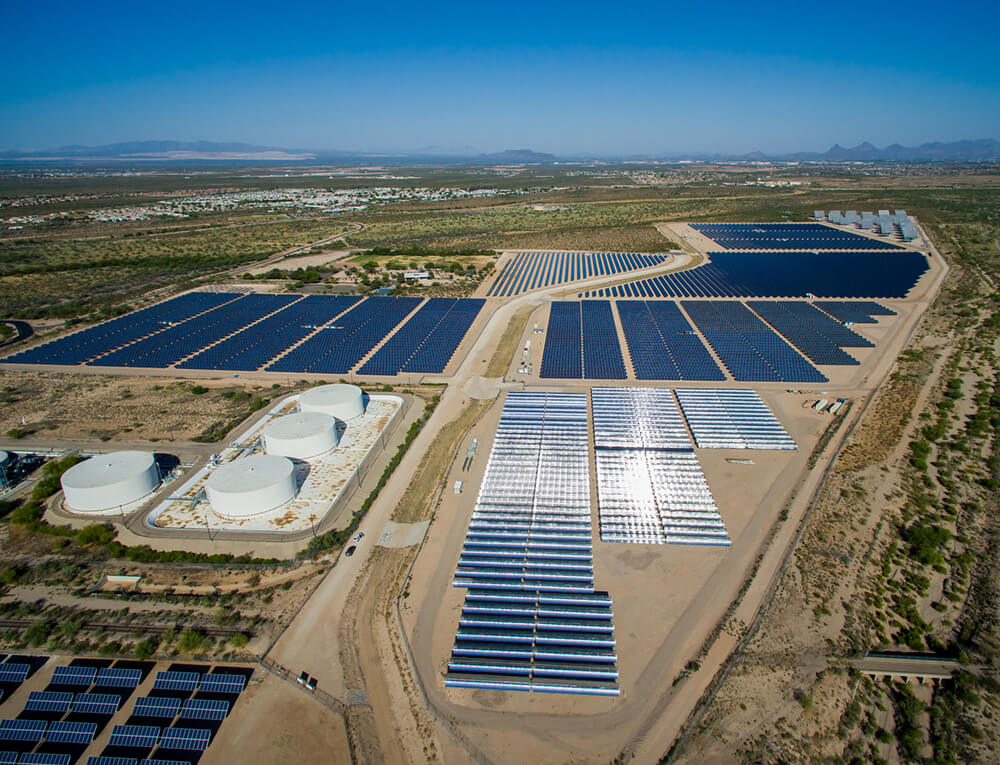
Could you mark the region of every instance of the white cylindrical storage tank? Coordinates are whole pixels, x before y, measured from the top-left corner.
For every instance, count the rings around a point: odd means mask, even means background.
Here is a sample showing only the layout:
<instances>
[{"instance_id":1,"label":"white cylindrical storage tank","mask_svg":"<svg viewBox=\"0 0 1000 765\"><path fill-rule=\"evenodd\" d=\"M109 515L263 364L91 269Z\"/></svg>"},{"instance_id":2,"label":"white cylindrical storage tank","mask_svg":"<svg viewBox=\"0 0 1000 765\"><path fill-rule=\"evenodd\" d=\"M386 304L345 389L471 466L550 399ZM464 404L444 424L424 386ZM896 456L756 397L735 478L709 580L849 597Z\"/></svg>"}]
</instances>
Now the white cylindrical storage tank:
<instances>
[{"instance_id":1,"label":"white cylindrical storage tank","mask_svg":"<svg viewBox=\"0 0 1000 765\"><path fill-rule=\"evenodd\" d=\"M61 482L66 504L70 510L83 513L98 513L111 511L135 502L156 490L159 484L159 475L153 454L139 451L123 451L93 457L72 467L62 475Z\"/></svg>"},{"instance_id":2,"label":"white cylindrical storage tank","mask_svg":"<svg viewBox=\"0 0 1000 765\"><path fill-rule=\"evenodd\" d=\"M339 439L336 419L330 415L312 411L294 413L273 419L263 430L264 450L269 454L292 458L306 459L326 452L336 447Z\"/></svg>"},{"instance_id":3,"label":"white cylindrical storage tank","mask_svg":"<svg viewBox=\"0 0 1000 765\"><path fill-rule=\"evenodd\" d=\"M302 412L320 412L335 417L340 420L347 421L362 415L365 409L363 390L357 386L346 384L331 384L313 388L301 394L299 401L299 407Z\"/></svg>"},{"instance_id":4,"label":"white cylindrical storage tank","mask_svg":"<svg viewBox=\"0 0 1000 765\"><path fill-rule=\"evenodd\" d=\"M251 455L222 465L213 471L205 485L206 493L215 513L223 518L240 519L258 515L280 506L294 498L296 491L294 464L287 458L274 455Z\"/></svg>"}]
</instances>

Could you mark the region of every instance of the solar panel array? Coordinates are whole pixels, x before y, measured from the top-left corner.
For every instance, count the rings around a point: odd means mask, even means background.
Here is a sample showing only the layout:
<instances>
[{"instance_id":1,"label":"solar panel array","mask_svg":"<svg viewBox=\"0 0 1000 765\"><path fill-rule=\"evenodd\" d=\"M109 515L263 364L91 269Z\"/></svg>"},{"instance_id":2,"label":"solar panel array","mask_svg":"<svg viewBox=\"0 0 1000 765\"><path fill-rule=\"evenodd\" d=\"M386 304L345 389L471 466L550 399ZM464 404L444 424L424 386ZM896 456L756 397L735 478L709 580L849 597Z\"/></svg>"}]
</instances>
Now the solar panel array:
<instances>
[{"instance_id":1,"label":"solar panel array","mask_svg":"<svg viewBox=\"0 0 1000 765\"><path fill-rule=\"evenodd\" d=\"M360 298L355 296L217 293L199 292L184 295L14 355L2 360L22 363L87 364L93 366L111 366L246 371L257 370L346 374L402 323L424 299L415 297ZM431 298L361 369L364 374L442 373L486 301L479 299Z\"/></svg>"},{"instance_id":2,"label":"solar panel array","mask_svg":"<svg viewBox=\"0 0 1000 765\"><path fill-rule=\"evenodd\" d=\"M585 393L508 393L454 580L454 586L469 588L444 684L453 687L618 695L616 657L610 596L594 591L586 401Z\"/></svg>"},{"instance_id":3,"label":"solar panel array","mask_svg":"<svg viewBox=\"0 0 1000 765\"><path fill-rule=\"evenodd\" d=\"M430 298L402 328L398 331L358 369L359 374L390 375L406 372L441 373L448 363L485 303L484 299L462 298Z\"/></svg>"},{"instance_id":4,"label":"solar panel array","mask_svg":"<svg viewBox=\"0 0 1000 765\"><path fill-rule=\"evenodd\" d=\"M878 322L873 316L894 316L896 312L872 301L816 301L812 304L829 314L839 321L846 323L870 324Z\"/></svg>"},{"instance_id":5,"label":"solar panel array","mask_svg":"<svg viewBox=\"0 0 1000 765\"><path fill-rule=\"evenodd\" d=\"M88 693L80 693L75 696L71 709L72 713L102 716L111 716L116 713L121 702L121 696L114 694Z\"/></svg>"},{"instance_id":6,"label":"solar panel array","mask_svg":"<svg viewBox=\"0 0 1000 765\"><path fill-rule=\"evenodd\" d=\"M661 264L669 256L661 254L570 252L519 252L506 262L486 296L501 297L511 297L535 289L596 277L622 273Z\"/></svg>"},{"instance_id":7,"label":"solar panel array","mask_svg":"<svg viewBox=\"0 0 1000 765\"><path fill-rule=\"evenodd\" d=\"M109 667L109 668L99 668L95 681L95 686L100 687L111 687L132 689L137 688L142 679L142 670L131 668Z\"/></svg>"},{"instance_id":8,"label":"solar panel array","mask_svg":"<svg viewBox=\"0 0 1000 765\"><path fill-rule=\"evenodd\" d=\"M97 668L90 666L70 665L72 666L59 666L55 667L50 683L53 685L76 686L85 687L92 685L97 675Z\"/></svg>"},{"instance_id":9,"label":"solar panel array","mask_svg":"<svg viewBox=\"0 0 1000 765\"><path fill-rule=\"evenodd\" d=\"M540 366L540 377L547 378L581 379L583 374L581 311L579 302L553 302L550 311L542 362Z\"/></svg>"},{"instance_id":10,"label":"solar panel array","mask_svg":"<svg viewBox=\"0 0 1000 765\"><path fill-rule=\"evenodd\" d=\"M78 364L178 323L186 321L205 311L210 310L240 297L237 293L192 292L82 330L16 354L6 359L11 362L49 364Z\"/></svg>"},{"instance_id":11,"label":"solar panel array","mask_svg":"<svg viewBox=\"0 0 1000 765\"><path fill-rule=\"evenodd\" d=\"M72 703L74 696L73 692L61 692L31 691L23 709L27 712L37 712L64 713L68 711Z\"/></svg>"},{"instance_id":12,"label":"solar panel array","mask_svg":"<svg viewBox=\"0 0 1000 765\"><path fill-rule=\"evenodd\" d=\"M169 366L276 311L299 298L299 295L248 294L221 306L93 360L89 364L97 366L148 367L160 368Z\"/></svg>"},{"instance_id":13,"label":"solar panel array","mask_svg":"<svg viewBox=\"0 0 1000 765\"><path fill-rule=\"evenodd\" d=\"M637 380L696 380L721 381L727 379L675 303L671 301L617 301L617 307Z\"/></svg>"},{"instance_id":14,"label":"solar panel array","mask_svg":"<svg viewBox=\"0 0 1000 765\"><path fill-rule=\"evenodd\" d=\"M37 752L35 753L23 753L17 761L19 765L70 765L72 758L67 754L53 753Z\"/></svg>"},{"instance_id":15,"label":"solar panel array","mask_svg":"<svg viewBox=\"0 0 1000 765\"><path fill-rule=\"evenodd\" d=\"M900 249L899 246L840 229L836 229L817 223L724 223L710 224L690 224L692 228L727 250L796 250L809 249L832 250L879 250Z\"/></svg>"},{"instance_id":16,"label":"solar panel array","mask_svg":"<svg viewBox=\"0 0 1000 765\"><path fill-rule=\"evenodd\" d=\"M885 298L905 298L929 267L924 253L907 250L889 253L863 252L709 252L710 262L688 269L583 293L583 297L640 297L645 298L684 297L838 298L880 299Z\"/></svg>"},{"instance_id":17,"label":"solar panel array","mask_svg":"<svg viewBox=\"0 0 1000 765\"><path fill-rule=\"evenodd\" d=\"M676 394L686 421L699 448L762 449L793 450L798 447L769 408L755 391L735 389L677 389Z\"/></svg>"},{"instance_id":18,"label":"solar panel array","mask_svg":"<svg viewBox=\"0 0 1000 765\"><path fill-rule=\"evenodd\" d=\"M112 731L109 743L111 747L146 749L152 749L159 742L161 731L160 726L132 725L115 725Z\"/></svg>"},{"instance_id":19,"label":"solar panel array","mask_svg":"<svg viewBox=\"0 0 1000 765\"><path fill-rule=\"evenodd\" d=\"M385 298L368 298L340 316L337 320L323 328L267 367L268 371L329 373L346 374L366 355L393 330L421 303L422 299L413 297L389 297Z\"/></svg>"},{"instance_id":20,"label":"solar panel array","mask_svg":"<svg viewBox=\"0 0 1000 765\"><path fill-rule=\"evenodd\" d=\"M730 541L671 391L665 388L593 388L591 392L601 538L606 542L697 544L706 545L729 545Z\"/></svg>"},{"instance_id":21,"label":"solar panel array","mask_svg":"<svg viewBox=\"0 0 1000 765\"><path fill-rule=\"evenodd\" d=\"M735 301L683 301L682 306L732 375L737 381L828 382L827 378L801 356L743 304Z\"/></svg>"},{"instance_id":22,"label":"solar panel array","mask_svg":"<svg viewBox=\"0 0 1000 765\"><path fill-rule=\"evenodd\" d=\"M0 665L0 683L14 684L23 682L27 677L31 670L31 665L27 663L17 662L7 662Z\"/></svg>"},{"instance_id":23,"label":"solar panel array","mask_svg":"<svg viewBox=\"0 0 1000 765\"><path fill-rule=\"evenodd\" d=\"M873 343L806 302L798 301L747 301L749 306L793 345L814 363L828 365L859 365L859 361L841 349L845 347L874 347Z\"/></svg>"},{"instance_id":24,"label":"solar panel array","mask_svg":"<svg viewBox=\"0 0 1000 765\"><path fill-rule=\"evenodd\" d=\"M163 730L160 742L160 748L168 750L203 751L208 748L211 738L211 731L203 728L194 728L172 727Z\"/></svg>"},{"instance_id":25,"label":"solar panel array","mask_svg":"<svg viewBox=\"0 0 1000 765\"><path fill-rule=\"evenodd\" d=\"M151 697L143 697L137 698L131 714L138 717L159 718L174 718L180 710L182 703L181 699L169 697L162 697L155 696Z\"/></svg>"},{"instance_id":26,"label":"solar panel array","mask_svg":"<svg viewBox=\"0 0 1000 765\"><path fill-rule=\"evenodd\" d=\"M97 733L97 723L91 722L55 721L50 724L45 734L44 742L75 745L89 745Z\"/></svg>"},{"instance_id":27,"label":"solar panel array","mask_svg":"<svg viewBox=\"0 0 1000 765\"><path fill-rule=\"evenodd\" d=\"M183 369L201 369L251 371L259 369L276 357L357 303L361 298L353 296L308 295L255 324L202 351L177 366Z\"/></svg>"},{"instance_id":28,"label":"solar panel array","mask_svg":"<svg viewBox=\"0 0 1000 765\"><path fill-rule=\"evenodd\" d=\"M7 741L23 743L37 742L41 741L49 722L42 720L19 719L15 720L6 719L0 721L0 741Z\"/></svg>"},{"instance_id":29,"label":"solar panel array","mask_svg":"<svg viewBox=\"0 0 1000 765\"><path fill-rule=\"evenodd\" d=\"M618 335L610 305L607 301L559 301L553 303L550 310L549 324L540 372L542 378L626 379L627 375L618 339Z\"/></svg>"}]
</instances>

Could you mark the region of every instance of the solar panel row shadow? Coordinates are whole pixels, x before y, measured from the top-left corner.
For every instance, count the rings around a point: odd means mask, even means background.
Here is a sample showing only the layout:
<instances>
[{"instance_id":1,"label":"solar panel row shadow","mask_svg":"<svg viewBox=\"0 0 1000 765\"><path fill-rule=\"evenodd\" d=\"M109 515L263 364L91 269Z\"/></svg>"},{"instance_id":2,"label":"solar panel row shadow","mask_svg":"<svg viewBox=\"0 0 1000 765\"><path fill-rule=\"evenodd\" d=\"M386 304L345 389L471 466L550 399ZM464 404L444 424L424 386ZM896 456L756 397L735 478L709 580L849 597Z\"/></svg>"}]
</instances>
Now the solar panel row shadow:
<instances>
[{"instance_id":1,"label":"solar panel row shadow","mask_svg":"<svg viewBox=\"0 0 1000 765\"><path fill-rule=\"evenodd\" d=\"M833 298L856 298L867 299L904 298L929 268L926 255L911 251L887 252L842 252L708 252L710 262L693 268L585 293L584 297L605 297L682 298L688 297Z\"/></svg>"},{"instance_id":2,"label":"solar panel row shadow","mask_svg":"<svg viewBox=\"0 0 1000 765\"><path fill-rule=\"evenodd\" d=\"M259 322L202 351L177 366L183 369L209 369L251 371L258 369L357 303L361 298L354 296L309 295L291 304Z\"/></svg>"},{"instance_id":3,"label":"solar panel row shadow","mask_svg":"<svg viewBox=\"0 0 1000 765\"><path fill-rule=\"evenodd\" d=\"M827 378L798 354L795 350L743 304L735 301L683 301L683 307L734 378L739 381L778 382L828 382Z\"/></svg>"},{"instance_id":4,"label":"solar panel row shadow","mask_svg":"<svg viewBox=\"0 0 1000 765\"><path fill-rule=\"evenodd\" d=\"M431 298L358 370L358 374L391 375L407 372L442 373L484 304L486 300L467 298Z\"/></svg>"},{"instance_id":5,"label":"solar panel row shadow","mask_svg":"<svg viewBox=\"0 0 1000 765\"><path fill-rule=\"evenodd\" d=\"M617 301L617 307L637 380L696 380L719 381L726 380L725 376L675 303L671 301Z\"/></svg>"},{"instance_id":6,"label":"solar panel row shadow","mask_svg":"<svg viewBox=\"0 0 1000 765\"><path fill-rule=\"evenodd\" d=\"M808 303L800 301L748 301L748 305L769 324L814 363L834 365L859 365L859 361L842 350L843 347L875 347L871 342Z\"/></svg>"},{"instance_id":7,"label":"solar panel row shadow","mask_svg":"<svg viewBox=\"0 0 1000 765\"><path fill-rule=\"evenodd\" d=\"M562 252L520 252L513 256L502 269L488 292L488 296L507 297L540 288L599 276L617 274L661 264L667 259L665 254Z\"/></svg>"},{"instance_id":8,"label":"solar panel row shadow","mask_svg":"<svg viewBox=\"0 0 1000 765\"><path fill-rule=\"evenodd\" d=\"M195 317L91 361L91 365L104 366L143 367L161 368L169 366L295 301L300 299L300 295L248 294Z\"/></svg>"},{"instance_id":9,"label":"solar panel row shadow","mask_svg":"<svg viewBox=\"0 0 1000 765\"><path fill-rule=\"evenodd\" d=\"M393 330L422 302L422 298L410 297L391 297L379 298L369 297L317 332L267 367L267 371L329 373L346 374L367 354Z\"/></svg>"}]
</instances>

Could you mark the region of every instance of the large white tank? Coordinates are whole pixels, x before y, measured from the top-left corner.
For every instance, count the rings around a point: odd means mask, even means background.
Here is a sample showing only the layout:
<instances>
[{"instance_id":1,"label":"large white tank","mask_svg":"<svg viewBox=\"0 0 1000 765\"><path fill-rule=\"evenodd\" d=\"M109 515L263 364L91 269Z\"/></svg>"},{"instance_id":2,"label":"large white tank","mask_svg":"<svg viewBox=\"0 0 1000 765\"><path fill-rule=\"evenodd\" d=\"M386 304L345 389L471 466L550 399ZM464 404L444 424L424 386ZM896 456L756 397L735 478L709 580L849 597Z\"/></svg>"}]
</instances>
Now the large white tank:
<instances>
[{"instance_id":1,"label":"large white tank","mask_svg":"<svg viewBox=\"0 0 1000 765\"><path fill-rule=\"evenodd\" d=\"M299 407L302 412L320 412L335 417L340 420L347 421L362 415L365 409L364 396L361 387L347 384L331 384L313 388L302 393L299 399Z\"/></svg>"},{"instance_id":2,"label":"large white tank","mask_svg":"<svg viewBox=\"0 0 1000 765\"><path fill-rule=\"evenodd\" d=\"M83 513L99 513L112 511L141 499L156 490L159 484L159 476L153 454L139 451L122 451L93 457L72 467L62 475L61 480L66 505L73 511Z\"/></svg>"},{"instance_id":3,"label":"large white tank","mask_svg":"<svg viewBox=\"0 0 1000 765\"><path fill-rule=\"evenodd\" d=\"M259 515L282 505L294 498L296 491L294 464L287 458L274 455L251 455L222 465L213 471L205 485L207 496L215 513L225 518L238 519Z\"/></svg>"},{"instance_id":4,"label":"large white tank","mask_svg":"<svg viewBox=\"0 0 1000 765\"><path fill-rule=\"evenodd\" d=\"M290 414L273 419L263 430L264 450L269 454L292 458L307 459L329 451L337 446L339 439L336 419L330 415L313 411Z\"/></svg>"}]
</instances>

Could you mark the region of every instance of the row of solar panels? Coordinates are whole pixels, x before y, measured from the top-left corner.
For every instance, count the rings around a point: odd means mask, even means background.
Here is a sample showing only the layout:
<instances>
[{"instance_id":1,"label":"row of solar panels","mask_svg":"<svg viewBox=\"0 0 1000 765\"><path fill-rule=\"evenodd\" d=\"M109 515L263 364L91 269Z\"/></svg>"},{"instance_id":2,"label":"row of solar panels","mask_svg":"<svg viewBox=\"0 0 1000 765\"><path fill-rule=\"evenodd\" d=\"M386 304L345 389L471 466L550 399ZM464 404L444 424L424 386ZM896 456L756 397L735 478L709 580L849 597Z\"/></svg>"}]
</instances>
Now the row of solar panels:
<instances>
[{"instance_id":1,"label":"row of solar panels","mask_svg":"<svg viewBox=\"0 0 1000 765\"><path fill-rule=\"evenodd\" d=\"M572 252L519 252L509 259L497 276L487 295L498 297L510 297L535 289L601 276L611 275L650 267L665 262L667 256L662 254Z\"/></svg>"},{"instance_id":2,"label":"row of solar panels","mask_svg":"<svg viewBox=\"0 0 1000 765\"><path fill-rule=\"evenodd\" d=\"M113 714L117 712L120 696L109 694L75 694L71 692L45 691L32 691L25 705L24 711L57 714L70 712L92 714L99 713ZM137 698L132 715L156 717L173 717L179 715L183 718L221 720L228 714L229 702L222 699L209 699L205 698L185 699L161 696L150 696Z\"/></svg>"},{"instance_id":3,"label":"row of solar panels","mask_svg":"<svg viewBox=\"0 0 1000 765\"><path fill-rule=\"evenodd\" d=\"M169 690L200 691L205 693L239 694L245 686L246 678L242 674L226 672L216 672L200 673L192 671L176 671L166 670L158 672L154 680L154 690ZM49 685L87 687L91 685L107 687L137 688L142 679L141 669L119 668L102 668L80 665L56 666Z\"/></svg>"},{"instance_id":4,"label":"row of solar panels","mask_svg":"<svg viewBox=\"0 0 1000 765\"><path fill-rule=\"evenodd\" d=\"M856 365L860 362L842 350L843 347L874 347L873 343L813 305L799 301L682 301L681 305L736 381L826 382L828 378L802 357L821 365ZM677 304L671 301L615 301L628 351L637 379L675 379L721 381L726 378ZM624 379L626 375L609 301L559 301L552 304L540 374L542 378ZM606 314L606 328L586 335L580 312ZM590 365L587 361L589 348L615 363Z\"/></svg>"},{"instance_id":5,"label":"row of solar panels","mask_svg":"<svg viewBox=\"0 0 1000 765\"><path fill-rule=\"evenodd\" d=\"M609 595L594 591L586 394L577 393L508 393L453 583L468 589L444 684L450 687L618 695L614 628Z\"/></svg>"},{"instance_id":6,"label":"row of solar panels","mask_svg":"<svg viewBox=\"0 0 1000 765\"><path fill-rule=\"evenodd\" d=\"M731 250L787 250L810 249L845 250L884 250L892 248L898 249L898 245L889 244L841 229L836 229L816 223L765 223L761 224L690 224L692 228L721 246Z\"/></svg>"},{"instance_id":7,"label":"row of solar panels","mask_svg":"<svg viewBox=\"0 0 1000 765\"><path fill-rule=\"evenodd\" d=\"M175 365L183 369L250 371L260 369L287 372L348 373L421 304L422 298L361 298L345 296L208 293L190 293L13 355L4 360L19 363L163 368ZM484 304L480 299L432 298L359 370L359 374L442 373Z\"/></svg>"},{"instance_id":8,"label":"row of solar panels","mask_svg":"<svg viewBox=\"0 0 1000 765\"><path fill-rule=\"evenodd\" d=\"M581 297L670 298L785 298L866 299L905 298L929 267L927 256L920 252L905 250L885 253L811 250L787 252L708 252L708 261L693 268L638 280L615 286L581 293Z\"/></svg>"},{"instance_id":9,"label":"row of solar panels","mask_svg":"<svg viewBox=\"0 0 1000 765\"><path fill-rule=\"evenodd\" d=\"M755 391L730 389L677 389L676 394L691 432L699 448L729 448L793 450L797 448L795 442Z\"/></svg>"}]
</instances>

